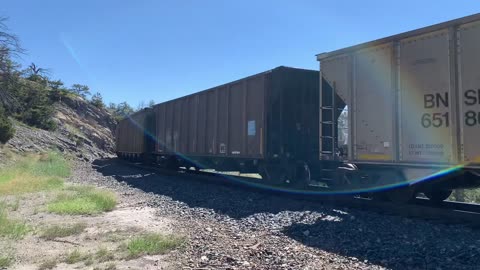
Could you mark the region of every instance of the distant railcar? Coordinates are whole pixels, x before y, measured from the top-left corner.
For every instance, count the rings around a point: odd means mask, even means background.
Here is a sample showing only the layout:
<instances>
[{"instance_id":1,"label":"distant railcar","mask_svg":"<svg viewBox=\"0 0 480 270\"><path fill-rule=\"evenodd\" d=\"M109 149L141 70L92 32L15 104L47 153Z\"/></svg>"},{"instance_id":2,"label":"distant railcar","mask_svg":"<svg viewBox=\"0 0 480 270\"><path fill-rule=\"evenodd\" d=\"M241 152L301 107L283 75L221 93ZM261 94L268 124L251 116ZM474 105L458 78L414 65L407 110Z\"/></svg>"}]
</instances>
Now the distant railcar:
<instances>
[{"instance_id":1,"label":"distant railcar","mask_svg":"<svg viewBox=\"0 0 480 270\"><path fill-rule=\"evenodd\" d=\"M119 157L134 160L145 160L147 154L154 145L154 116L152 108L148 108L139 111L127 117L118 123L116 130L116 152Z\"/></svg>"}]
</instances>

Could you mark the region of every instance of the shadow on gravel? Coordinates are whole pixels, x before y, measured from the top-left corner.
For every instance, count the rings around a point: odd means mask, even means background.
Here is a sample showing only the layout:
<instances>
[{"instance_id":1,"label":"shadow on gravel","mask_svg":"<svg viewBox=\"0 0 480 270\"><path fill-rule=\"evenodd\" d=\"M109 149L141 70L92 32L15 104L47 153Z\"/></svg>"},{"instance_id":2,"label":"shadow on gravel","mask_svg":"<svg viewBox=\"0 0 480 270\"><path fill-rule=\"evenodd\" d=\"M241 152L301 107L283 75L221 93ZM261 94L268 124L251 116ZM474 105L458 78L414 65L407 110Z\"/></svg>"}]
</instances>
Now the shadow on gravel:
<instances>
[{"instance_id":1,"label":"shadow on gravel","mask_svg":"<svg viewBox=\"0 0 480 270\"><path fill-rule=\"evenodd\" d=\"M237 219L244 218L257 213L276 213L287 210L294 211L304 211L308 210L315 211L319 209L319 203L312 203L285 197L285 195L279 194L274 195L256 191L252 189L244 189L215 182L203 181L201 179L178 175L163 175L143 170L116 159L95 160L93 164L94 169L106 176L112 176L117 180L144 191L166 196L186 204L190 207L199 207L211 209L219 214L227 215L232 218Z\"/></svg>"},{"instance_id":2,"label":"shadow on gravel","mask_svg":"<svg viewBox=\"0 0 480 270\"><path fill-rule=\"evenodd\" d=\"M384 216L373 213L364 212L361 217L357 218L353 215L346 215L343 219L334 221L326 219L318 219L314 224L305 224L297 223L285 228L282 232L287 236L308 246L349 257L354 257L361 261L383 266L390 269L477 269L480 264L480 232L456 226L441 225L398 217Z\"/></svg>"},{"instance_id":3,"label":"shadow on gravel","mask_svg":"<svg viewBox=\"0 0 480 270\"><path fill-rule=\"evenodd\" d=\"M347 213L319 203L301 200L280 195L275 195L219 184L185 176L160 175L137 168L115 159L94 161L94 169L106 176L112 176L118 181L147 192L166 196L194 208L205 208L237 220L243 224L269 230L279 230L286 236L311 247L349 257L354 257L359 260L393 269L476 269L480 262L480 232L466 229L458 226L435 225L422 221L381 215L374 213L351 210Z\"/></svg>"}]
</instances>

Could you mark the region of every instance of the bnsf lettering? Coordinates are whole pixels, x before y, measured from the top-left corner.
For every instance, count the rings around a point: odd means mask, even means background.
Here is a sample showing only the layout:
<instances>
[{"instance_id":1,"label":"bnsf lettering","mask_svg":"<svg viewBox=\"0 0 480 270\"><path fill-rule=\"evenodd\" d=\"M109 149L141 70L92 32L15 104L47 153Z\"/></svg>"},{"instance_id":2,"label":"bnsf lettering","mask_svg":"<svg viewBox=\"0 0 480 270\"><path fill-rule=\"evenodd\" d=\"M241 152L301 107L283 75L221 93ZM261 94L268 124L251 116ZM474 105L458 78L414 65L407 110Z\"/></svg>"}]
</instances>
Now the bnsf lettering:
<instances>
[{"instance_id":1,"label":"bnsf lettering","mask_svg":"<svg viewBox=\"0 0 480 270\"><path fill-rule=\"evenodd\" d=\"M471 89L464 91L464 104L467 106L471 106L480 105L480 89L475 90ZM480 112L478 112L474 110L469 110L465 112L464 117L464 122L465 126L470 127L479 126L480 124Z\"/></svg>"},{"instance_id":2,"label":"bnsf lettering","mask_svg":"<svg viewBox=\"0 0 480 270\"><path fill-rule=\"evenodd\" d=\"M467 111L465 114L465 125L470 127L480 125L480 112L471 111Z\"/></svg>"},{"instance_id":3,"label":"bnsf lettering","mask_svg":"<svg viewBox=\"0 0 480 270\"><path fill-rule=\"evenodd\" d=\"M426 113L422 114L421 123L424 128L436 127L435 128L445 127L449 127L449 113L447 112L445 113Z\"/></svg>"},{"instance_id":4,"label":"bnsf lettering","mask_svg":"<svg viewBox=\"0 0 480 270\"><path fill-rule=\"evenodd\" d=\"M424 113L421 118L420 122L423 127L426 128L434 127L435 128L445 127L449 127L449 121L450 121L448 112L443 113L441 112L434 112L432 113ZM444 93L426 94L424 96L424 109L433 109L443 107L449 108L449 98L448 91Z\"/></svg>"},{"instance_id":5,"label":"bnsf lettering","mask_svg":"<svg viewBox=\"0 0 480 270\"><path fill-rule=\"evenodd\" d=\"M433 108L439 108L442 104L444 107L448 107L449 105L448 92L443 93L445 94L438 93L434 94L428 94L424 95L424 108L428 109Z\"/></svg>"},{"instance_id":6,"label":"bnsf lettering","mask_svg":"<svg viewBox=\"0 0 480 270\"><path fill-rule=\"evenodd\" d=\"M471 89L464 92L464 104L470 106L480 104L480 89L476 90Z\"/></svg>"}]
</instances>

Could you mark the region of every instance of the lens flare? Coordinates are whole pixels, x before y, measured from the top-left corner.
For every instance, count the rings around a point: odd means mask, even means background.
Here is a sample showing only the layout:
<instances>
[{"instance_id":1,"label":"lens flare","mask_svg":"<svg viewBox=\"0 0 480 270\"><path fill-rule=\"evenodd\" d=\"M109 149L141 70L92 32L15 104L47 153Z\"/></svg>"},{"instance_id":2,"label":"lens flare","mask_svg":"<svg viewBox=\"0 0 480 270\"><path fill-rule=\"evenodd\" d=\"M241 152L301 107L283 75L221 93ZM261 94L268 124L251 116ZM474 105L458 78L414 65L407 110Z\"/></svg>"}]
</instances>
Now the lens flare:
<instances>
[{"instance_id":1,"label":"lens flare","mask_svg":"<svg viewBox=\"0 0 480 270\"><path fill-rule=\"evenodd\" d=\"M83 72L86 74L89 80L95 82L96 80L94 75L92 74L83 61L82 62L76 51L69 41L65 33L61 32L59 37L61 42L64 46L70 55Z\"/></svg>"}]
</instances>

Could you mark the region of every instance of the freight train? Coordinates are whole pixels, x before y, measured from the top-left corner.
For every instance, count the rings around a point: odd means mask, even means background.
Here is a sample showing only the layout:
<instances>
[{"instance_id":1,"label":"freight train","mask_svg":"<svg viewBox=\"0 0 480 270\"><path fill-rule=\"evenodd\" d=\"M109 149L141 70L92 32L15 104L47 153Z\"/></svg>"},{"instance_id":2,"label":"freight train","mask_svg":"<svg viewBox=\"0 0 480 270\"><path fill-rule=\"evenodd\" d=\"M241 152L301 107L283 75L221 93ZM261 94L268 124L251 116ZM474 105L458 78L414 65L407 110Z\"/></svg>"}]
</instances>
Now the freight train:
<instances>
[{"instance_id":1,"label":"freight train","mask_svg":"<svg viewBox=\"0 0 480 270\"><path fill-rule=\"evenodd\" d=\"M331 52L319 54L320 71L281 67L187 96L159 104L131 115L119 123L116 135L117 153L120 158L135 159L157 164L172 169L183 167L260 174L267 184L302 188L322 184L334 192L373 193L397 202L406 202L421 192L434 201L442 201L449 197L453 189L478 187L480 183L480 43L480 14L458 19Z\"/></svg>"}]
</instances>

